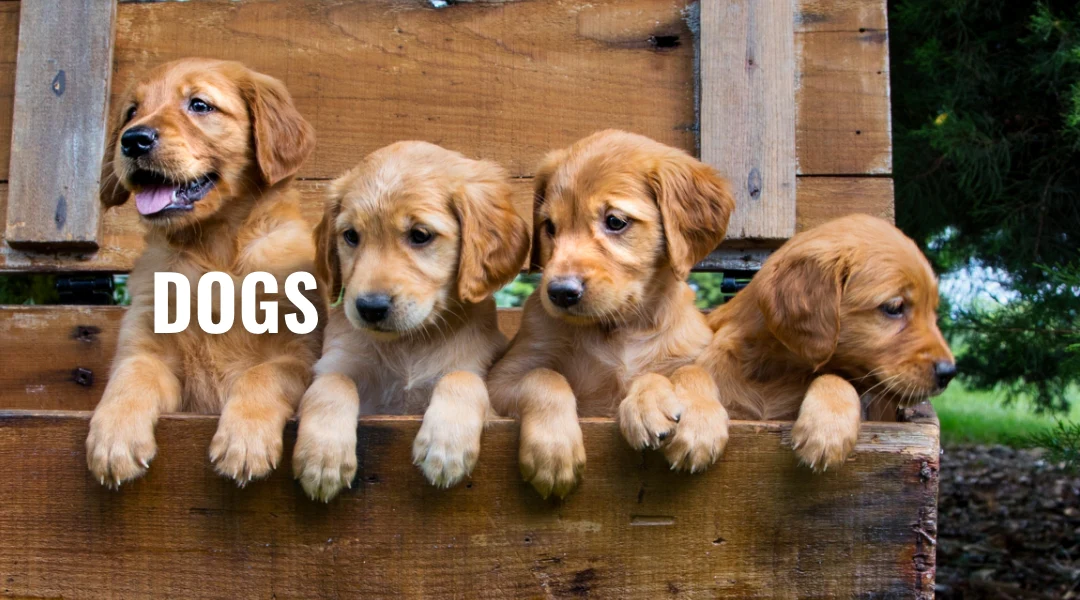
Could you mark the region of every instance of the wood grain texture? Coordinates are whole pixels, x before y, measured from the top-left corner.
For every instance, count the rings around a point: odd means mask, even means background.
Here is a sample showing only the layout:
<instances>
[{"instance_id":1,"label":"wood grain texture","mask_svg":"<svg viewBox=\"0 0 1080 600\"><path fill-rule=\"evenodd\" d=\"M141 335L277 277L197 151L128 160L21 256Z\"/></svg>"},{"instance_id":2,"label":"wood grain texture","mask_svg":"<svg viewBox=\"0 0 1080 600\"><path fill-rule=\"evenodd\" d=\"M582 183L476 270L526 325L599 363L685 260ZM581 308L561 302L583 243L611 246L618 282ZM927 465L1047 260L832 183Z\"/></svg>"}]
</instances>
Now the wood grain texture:
<instances>
[{"instance_id":1,"label":"wood grain texture","mask_svg":"<svg viewBox=\"0 0 1080 600\"><path fill-rule=\"evenodd\" d=\"M727 233L728 239L784 240L794 235L796 214L795 65L793 4L791 0L732 0L700 3L700 154L703 161L713 166L732 181L736 205Z\"/></svg>"},{"instance_id":2,"label":"wood grain texture","mask_svg":"<svg viewBox=\"0 0 1080 600\"><path fill-rule=\"evenodd\" d=\"M3 366L0 370L0 409L49 410L93 410L107 385L122 317L127 308L104 306L91 307L65 306L0 306L0 353L3 357ZM520 309L499 310L499 326L509 338L515 334L520 324Z\"/></svg>"},{"instance_id":3,"label":"wood grain texture","mask_svg":"<svg viewBox=\"0 0 1080 600\"><path fill-rule=\"evenodd\" d=\"M16 63L18 51L18 39L20 2L9 2L0 2L0 180L7 181L9 172L14 92L15 84Z\"/></svg>"},{"instance_id":4,"label":"wood grain texture","mask_svg":"<svg viewBox=\"0 0 1080 600\"><path fill-rule=\"evenodd\" d=\"M123 3L118 8L115 91L119 93L132 77L160 61L199 54L240 60L286 81L304 115L316 125L320 147L300 175L312 178L334 177L370 150L400 139L423 138L470 154L498 160L518 175L529 175L543 153L602 127L624 127L694 152L695 146L693 36L683 14L690 0L479 2L434 10L421 0L381 0L347 3L295 0L288 2L214 0L205 2ZM887 51L883 0L797 0L795 9L796 67L799 82L797 143L802 174L825 175L879 173L889 150ZM14 65L19 2L0 2L0 66ZM11 82L0 68L0 181L7 179ZM876 34L881 43L861 41L859 28ZM820 49L835 49L823 60L812 60ZM815 35L834 39L816 44Z\"/></svg>"},{"instance_id":5,"label":"wood grain texture","mask_svg":"<svg viewBox=\"0 0 1080 600\"><path fill-rule=\"evenodd\" d=\"M762 598L931 598L933 586L932 529L921 512L937 493L938 429L930 425L869 425L863 428L856 456L841 469L818 477L796 465L787 424L733 422L731 440L720 463L696 476L672 473L659 454L630 451L611 420L588 420L582 424L589 464L583 485L564 502L542 501L520 477L516 462L517 426L500 419L485 429L479 463L469 483L443 492L429 486L407 458L420 422L415 418L364 418L359 429L359 473L352 490L328 505L310 502L288 474L288 461L270 478L241 489L214 474L205 455L217 422L213 417L165 416L156 428L159 451L147 477L115 493L102 488L87 474L84 452L88 413L0 413L0 461L6 472L0 483L5 510L0 511L0 588L5 596L47 598L308 598L425 597L449 598L576 597L608 598L715 597ZM286 457L291 454L294 426L286 431Z\"/></svg>"},{"instance_id":6,"label":"wood grain texture","mask_svg":"<svg viewBox=\"0 0 1080 600\"><path fill-rule=\"evenodd\" d=\"M100 225L98 192L109 101L116 8L115 0L39 0L22 4L16 69L11 146L10 181L5 238L12 247L43 250L97 250Z\"/></svg>"},{"instance_id":7,"label":"wood grain texture","mask_svg":"<svg viewBox=\"0 0 1080 600\"><path fill-rule=\"evenodd\" d=\"M800 65L797 93L797 154L800 174L849 173L848 169L857 164L859 174L883 175L892 173L892 158L888 42L885 3L854 0L815 0L804 3L802 19L806 30L795 34L796 52Z\"/></svg>"},{"instance_id":8,"label":"wood grain texture","mask_svg":"<svg viewBox=\"0 0 1080 600\"><path fill-rule=\"evenodd\" d=\"M0 272L51 271L88 271L127 272L144 247L143 230L135 207L130 204L104 212L101 249L95 253L36 253L19 251L0 241ZM798 179L797 211L797 232L833 218L852 212L863 212L891 219L893 212L892 181L886 178L854 178L802 177ZM327 181L302 181L297 184L303 193L305 214L311 224L315 224L321 216L321 203ZM516 179L513 183L515 205L522 216L531 222L532 179ZM0 182L0 221L7 195L7 185ZM736 248L745 245L744 241L729 240L724 246Z\"/></svg>"}]
</instances>

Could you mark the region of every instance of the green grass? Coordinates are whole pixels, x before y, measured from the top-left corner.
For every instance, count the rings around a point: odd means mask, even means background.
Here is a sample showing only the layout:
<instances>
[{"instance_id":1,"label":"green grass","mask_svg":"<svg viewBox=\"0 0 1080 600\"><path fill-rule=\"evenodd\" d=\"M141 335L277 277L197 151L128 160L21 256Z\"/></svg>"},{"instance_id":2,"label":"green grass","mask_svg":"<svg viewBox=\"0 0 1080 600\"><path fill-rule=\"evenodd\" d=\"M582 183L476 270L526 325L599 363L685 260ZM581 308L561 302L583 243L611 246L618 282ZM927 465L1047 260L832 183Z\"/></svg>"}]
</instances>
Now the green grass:
<instances>
[{"instance_id":1,"label":"green grass","mask_svg":"<svg viewBox=\"0 0 1080 600\"><path fill-rule=\"evenodd\" d=\"M941 434L943 443L999 443L1013 445L1022 444L1021 439L1052 426L1059 420L1080 422L1080 391L1072 388L1068 394L1071 405L1070 413L1059 415L1038 415L1026 400L1022 399L1005 405L1004 395L998 392L969 390L960 381L952 383L943 394L932 401L941 423Z\"/></svg>"}]
</instances>

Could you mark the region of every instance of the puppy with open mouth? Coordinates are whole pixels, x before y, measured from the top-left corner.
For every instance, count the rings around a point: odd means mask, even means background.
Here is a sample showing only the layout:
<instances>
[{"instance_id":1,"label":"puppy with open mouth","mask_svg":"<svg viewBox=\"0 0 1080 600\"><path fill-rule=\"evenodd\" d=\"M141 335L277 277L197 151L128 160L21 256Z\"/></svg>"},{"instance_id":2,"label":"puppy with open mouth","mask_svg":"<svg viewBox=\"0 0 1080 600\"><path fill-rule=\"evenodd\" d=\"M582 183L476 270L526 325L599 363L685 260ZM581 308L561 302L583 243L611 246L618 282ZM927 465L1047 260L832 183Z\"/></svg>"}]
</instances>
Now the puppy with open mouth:
<instances>
[{"instance_id":1,"label":"puppy with open mouth","mask_svg":"<svg viewBox=\"0 0 1080 600\"><path fill-rule=\"evenodd\" d=\"M331 290L343 303L332 311L326 331L322 357L315 366L316 378L300 402L300 421L293 461L294 475L313 499L328 501L351 483L356 473L357 420L360 414L424 414L413 448L413 459L433 486L451 487L469 475L477 461L482 430L491 412L484 376L507 342L499 330L493 293L512 279L523 267L529 244L527 223L514 211L508 177L503 168L486 161L472 160L428 142L399 142L376 151L332 184L323 220L317 229L320 277L333 282Z\"/></svg>"},{"instance_id":2,"label":"puppy with open mouth","mask_svg":"<svg viewBox=\"0 0 1080 600\"><path fill-rule=\"evenodd\" d=\"M132 302L124 317L109 382L91 420L86 446L89 469L100 482L113 487L143 474L156 454L154 427L161 413L181 411L222 414L209 456L217 471L241 484L267 475L281 458L283 428L309 381L311 367L318 355L320 335L294 335L284 324L284 317L297 311L283 293L265 293L260 300L278 302L279 333L256 335L239 326L215 336L193 325L177 334L154 334L154 273L164 271L181 273L194 293L203 274L214 270L231 274L236 288L247 274L266 271L276 278L280 292L287 276L299 271L314 272L315 247L311 229L301 215L299 195L291 179L314 147L314 131L297 110L282 82L233 62L204 59L185 59L158 66L136 82L124 97L106 151L101 198L106 207L120 207L133 193L137 210L147 228L146 247L127 280ZM210 297L192 296L191 304L210 303L216 317L222 299L218 290ZM307 297L324 315L325 303L313 289ZM176 306L175 287L168 305Z\"/></svg>"},{"instance_id":3,"label":"puppy with open mouth","mask_svg":"<svg viewBox=\"0 0 1080 600\"><path fill-rule=\"evenodd\" d=\"M548 156L537 173L532 266L543 270L542 283L525 304L522 325L506 355L493 368L488 381L497 412L521 418L520 465L524 477L545 497L553 493L562 498L574 488L586 462L578 416L617 416L623 436L635 449L662 448L673 469L703 470L718 458L727 440L727 416L707 372L692 364L712 336L685 280L694 264L713 251L723 238L734 203L725 181L712 169L683 152L644 137L620 131L602 131Z\"/></svg>"}]
</instances>

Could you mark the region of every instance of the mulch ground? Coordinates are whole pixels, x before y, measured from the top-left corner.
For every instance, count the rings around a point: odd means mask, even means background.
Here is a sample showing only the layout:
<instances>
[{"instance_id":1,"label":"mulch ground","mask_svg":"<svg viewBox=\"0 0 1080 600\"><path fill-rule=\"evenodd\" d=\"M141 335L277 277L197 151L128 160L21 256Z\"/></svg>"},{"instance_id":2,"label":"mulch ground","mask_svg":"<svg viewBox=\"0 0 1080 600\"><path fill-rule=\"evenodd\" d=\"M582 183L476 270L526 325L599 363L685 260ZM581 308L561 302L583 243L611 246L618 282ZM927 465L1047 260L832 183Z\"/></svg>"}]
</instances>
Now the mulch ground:
<instances>
[{"instance_id":1,"label":"mulch ground","mask_svg":"<svg viewBox=\"0 0 1080 600\"><path fill-rule=\"evenodd\" d=\"M945 448L941 463L937 560L937 598L948 599L1080 599L1080 474L1067 471L1063 464L1050 463L1040 450L1019 450L998 446L954 446Z\"/></svg>"}]
</instances>

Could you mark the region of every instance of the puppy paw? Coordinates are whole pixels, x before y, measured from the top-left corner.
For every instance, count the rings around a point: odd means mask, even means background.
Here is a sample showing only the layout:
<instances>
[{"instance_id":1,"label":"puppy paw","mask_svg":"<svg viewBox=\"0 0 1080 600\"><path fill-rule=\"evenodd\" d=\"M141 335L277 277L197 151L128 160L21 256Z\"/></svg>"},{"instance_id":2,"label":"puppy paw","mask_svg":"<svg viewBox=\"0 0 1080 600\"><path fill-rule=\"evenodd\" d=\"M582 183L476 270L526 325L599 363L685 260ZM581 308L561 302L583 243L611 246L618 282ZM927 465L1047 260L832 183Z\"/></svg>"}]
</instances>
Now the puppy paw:
<instances>
[{"instance_id":1,"label":"puppy paw","mask_svg":"<svg viewBox=\"0 0 1080 600\"><path fill-rule=\"evenodd\" d=\"M836 421L828 423L813 423L800 418L795 424L792 430L792 439L793 447L800 461L818 473L824 472L830 468L837 468L844 464L847 458L853 451L858 440L859 422L850 423Z\"/></svg>"},{"instance_id":2,"label":"puppy paw","mask_svg":"<svg viewBox=\"0 0 1080 600\"><path fill-rule=\"evenodd\" d=\"M728 440L728 414L720 402L696 402L688 405L683 412L673 437L664 449L665 456L672 469L693 472L703 471L720 457Z\"/></svg>"},{"instance_id":3,"label":"puppy paw","mask_svg":"<svg viewBox=\"0 0 1080 600\"><path fill-rule=\"evenodd\" d=\"M340 424L329 427L319 427L301 420L293 457L293 473L309 497L316 501L328 502L336 496L342 489L351 487L357 472L356 444L357 444L355 424Z\"/></svg>"},{"instance_id":4,"label":"puppy paw","mask_svg":"<svg viewBox=\"0 0 1080 600\"><path fill-rule=\"evenodd\" d=\"M523 418L519 462L522 475L545 499L553 494L563 499L577 486L585 467L586 459L582 433L576 415L570 415L553 422L537 419Z\"/></svg>"},{"instance_id":5,"label":"puppy paw","mask_svg":"<svg viewBox=\"0 0 1080 600\"><path fill-rule=\"evenodd\" d=\"M275 418L245 417L238 411L231 411L226 405L226 410L222 413L217 431L210 445L209 457L215 469L220 475L233 479L241 487L245 486L248 482L268 476L279 463L283 451L282 433L283 425Z\"/></svg>"},{"instance_id":6,"label":"puppy paw","mask_svg":"<svg viewBox=\"0 0 1080 600\"><path fill-rule=\"evenodd\" d=\"M857 444L861 417L861 409L858 394L849 383L836 376L824 375L813 381L808 390L792 430L792 445L801 462L816 472L823 472L831 468L838 468L844 463Z\"/></svg>"},{"instance_id":7,"label":"puppy paw","mask_svg":"<svg viewBox=\"0 0 1080 600\"><path fill-rule=\"evenodd\" d=\"M144 475L157 451L153 428L153 421L150 416L129 411L98 409L93 415L86 443L88 467L92 474L101 484L116 489L123 483Z\"/></svg>"},{"instance_id":8,"label":"puppy paw","mask_svg":"<svg viewBox=\"0 0 1080 600\"><path fill-rule=\"evenodd\" d=\"M655 374L650 374L636 378L633 382L626 398L620 403L617 418L622 435L634 450L655 449L663 445L675 432L684 408L676 396L673 386L668 378Z\"/></svg>"},{"instance_id":9,"label":"puppy paw","mask_svg":"<svg viewBox=\"0 0 1080 600\"><path fill-rule=\"evenodd\" d=\"M465 415L455 415L450 411L435 409L430 409L424 416L422 425L413 443L413 461L421 470L428 481L436 487L447 488L454 486L471 473L478 459L483 425L481 418L467 419Z\"/></svg>"}]
</instances>

